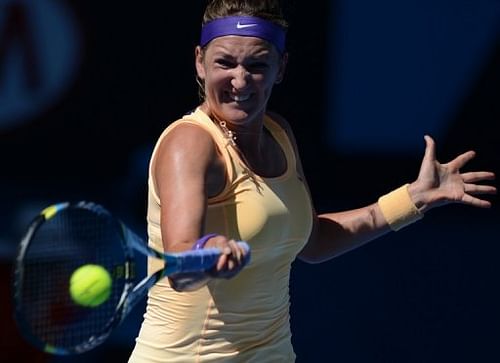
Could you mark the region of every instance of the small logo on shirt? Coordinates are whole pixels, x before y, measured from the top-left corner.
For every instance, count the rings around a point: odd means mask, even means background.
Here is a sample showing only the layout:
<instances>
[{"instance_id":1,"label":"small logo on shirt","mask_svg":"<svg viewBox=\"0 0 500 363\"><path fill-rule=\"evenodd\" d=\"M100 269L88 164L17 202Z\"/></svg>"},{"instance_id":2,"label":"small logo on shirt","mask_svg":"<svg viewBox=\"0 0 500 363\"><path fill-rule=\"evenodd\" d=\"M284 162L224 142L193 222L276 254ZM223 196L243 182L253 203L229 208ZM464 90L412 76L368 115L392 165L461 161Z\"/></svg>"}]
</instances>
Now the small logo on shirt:
<instances>
[{"instance_id":1,"label":"small logo on shirt","mask_svg":"<svg viewBox=\"0 0 500 363\"><path fill-rule=\"evenodd\" d=\"M241 24L239 21L236 25L237 30L238 29L242 29L256 26L259 25L255 23L245 24Z\"/></svg>"}]
</instances>

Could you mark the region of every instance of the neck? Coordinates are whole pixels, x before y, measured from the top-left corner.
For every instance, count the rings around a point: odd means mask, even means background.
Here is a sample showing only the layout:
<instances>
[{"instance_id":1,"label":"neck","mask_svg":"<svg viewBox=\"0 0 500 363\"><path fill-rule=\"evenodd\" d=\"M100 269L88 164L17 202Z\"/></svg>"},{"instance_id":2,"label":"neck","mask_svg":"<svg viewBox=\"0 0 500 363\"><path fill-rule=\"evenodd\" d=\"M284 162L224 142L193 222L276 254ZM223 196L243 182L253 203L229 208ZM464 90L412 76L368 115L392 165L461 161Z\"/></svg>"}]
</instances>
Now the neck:
<instances>
[{"instance_id":1,"label":"neck","mask_svg":"<svg viewBox=\"0 0 500 363\"><path fill-rule=\"evenodd\" d=\"M247 121L243 124L234 123L229 120L225 120L212 111L208 105L204 102L200 107L222 130L229 139L233 140L235 144L241 148L258 149L258 147L262 138L263 134L264 115L255 118L251 121Z\"/></svg>"}]
</instances>

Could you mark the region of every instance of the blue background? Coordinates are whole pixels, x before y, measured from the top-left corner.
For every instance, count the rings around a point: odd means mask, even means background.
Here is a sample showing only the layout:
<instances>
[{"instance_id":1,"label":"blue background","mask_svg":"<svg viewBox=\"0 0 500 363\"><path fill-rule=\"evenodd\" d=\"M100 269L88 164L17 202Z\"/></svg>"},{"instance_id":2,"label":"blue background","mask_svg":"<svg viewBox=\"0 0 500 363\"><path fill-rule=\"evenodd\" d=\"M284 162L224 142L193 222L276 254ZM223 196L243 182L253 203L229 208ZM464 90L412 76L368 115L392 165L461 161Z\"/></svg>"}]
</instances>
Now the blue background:
<instances>
[{"instance_id":1,"label":"blue background","mask_svg":"<svg viewBox=\"0 0 500 363\"><path fill-rule=\"evenodd\" d=\"M0 362L126 362L141 322L144 304L139 305L110 340L93 352L70 358L55 358L34 351L19 337L12 319L10 276L16 245L30 219L45 205L63 200L92 200L103 204L137 232L145 236L146 176L148 156L162 128L198 103L192 52L198 40L203 1L142 3L48 0L1 0L0 5L0 313ZM471 148L479 154L466 168L492 170L499 174L500 136L495 130L500 120L500 2L496 0L380 1L338 0L317 2L288 1L287 11L290 22L288 77L276 89L269 107L285 115L294 127L315 205L319 212L356 208L374 202L379 196L416 177L424 148L423 133L435 136L439 160L444 162ZM485 211L457 204L430 211L421 222L320 265L294 262L290 284L293 339L299 362L381 363L396 362L500 362L497 346L500 336L500 296L498 292L500 221L497 197L491 197L495 207Z\"/></svg>"}]
</instances>

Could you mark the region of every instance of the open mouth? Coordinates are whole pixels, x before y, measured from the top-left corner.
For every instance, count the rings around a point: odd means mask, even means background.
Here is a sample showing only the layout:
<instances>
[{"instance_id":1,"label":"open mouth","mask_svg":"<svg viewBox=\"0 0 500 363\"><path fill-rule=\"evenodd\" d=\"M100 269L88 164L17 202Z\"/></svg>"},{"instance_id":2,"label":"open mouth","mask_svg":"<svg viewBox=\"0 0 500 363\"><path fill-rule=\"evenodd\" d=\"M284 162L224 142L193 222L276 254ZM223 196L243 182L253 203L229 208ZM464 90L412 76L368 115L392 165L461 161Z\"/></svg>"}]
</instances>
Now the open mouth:
<instances>
[{"instance_id":1,"label":"open mouth","mask_svg":"<svg viewBox=\"0 0 500 363\"><path fill-rule=\"evenodd\" d=\"M238 102L243 102L249 100L251 96L250 94L241 94L239 95L229 94L229 98L233 101Z\"/></svg>"}]
</instances>

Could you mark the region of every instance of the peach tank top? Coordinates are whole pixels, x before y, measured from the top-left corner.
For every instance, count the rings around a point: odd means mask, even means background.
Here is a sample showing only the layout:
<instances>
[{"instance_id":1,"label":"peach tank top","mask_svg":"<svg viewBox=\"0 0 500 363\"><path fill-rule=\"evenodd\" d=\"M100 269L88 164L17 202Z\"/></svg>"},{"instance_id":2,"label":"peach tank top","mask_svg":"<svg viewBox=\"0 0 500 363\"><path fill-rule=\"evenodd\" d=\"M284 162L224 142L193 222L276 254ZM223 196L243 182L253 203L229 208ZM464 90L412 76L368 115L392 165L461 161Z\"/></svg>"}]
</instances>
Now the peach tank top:
<instances>
[{"instance_id":1,"label":"peach tank top","mask_svg":"<svg viewBox=\"0 0 500 363\"><path fill-rule=\"evenodd\" d=\"M214 232L248 242L252 251L252 262L235 277L229 280L213 279L205 286L193 292L177 292L170 287L167 279L162 280L150 290L144 319L129 363L249 362L294 362L295 356L291 342L291 334L289 320L289 283L291 264L306 243L312 228L312 208L309 195L296 170L296 160L293 148L284 130L269 117L265 118L264 125L279 144L286 155L287 169L280 177L264 178L254 174L248 169L224 134L200 108L173 123L162 133L153 152L152 159L161 140L171 129L182 123L193 123L206 129L212 136L225 160L227 171L227 181L222 194L210 199L206 217L206 233ZM160 229L160 202L150 170L147 220L150 246L163 251ZM151 259L148 263L148 272L152 273L162 267L162 263Z\"/></svg>"}]
</instances>

